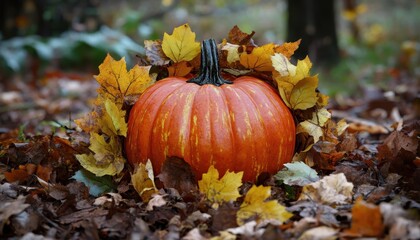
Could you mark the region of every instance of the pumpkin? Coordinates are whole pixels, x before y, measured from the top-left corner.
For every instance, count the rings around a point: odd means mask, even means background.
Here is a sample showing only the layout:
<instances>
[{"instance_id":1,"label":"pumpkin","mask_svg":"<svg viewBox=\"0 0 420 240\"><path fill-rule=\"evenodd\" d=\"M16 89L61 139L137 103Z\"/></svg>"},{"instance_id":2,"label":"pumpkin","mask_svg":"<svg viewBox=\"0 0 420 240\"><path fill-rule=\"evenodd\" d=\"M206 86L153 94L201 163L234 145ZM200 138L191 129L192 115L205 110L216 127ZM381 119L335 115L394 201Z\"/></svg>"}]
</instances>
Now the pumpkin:
<instances>
[{"instance_id":1,"label":"pumpkin","mask_svg":"<svg viewBox=\"0 0 420 240\"><path fill-rule=\"evenodd\" d=\"M169 77L159 81L147 89L140 97L131 110L128 122L128 131L125 145L128 161L132 164L145 163L149 158L152 162L155 173L159 173L164 162L167 157L178 157L183 159L190 165L198 180L212 164L223 174L228 170L237 172L244 171L243 180L255 180L259 173L263 172L276 173L285 163L290 162L294 151L295 137L295 123L290 111L282 101L277 91L267 83L254 77L244 76L229 81L221 77L219 68L217 46L214 40L210 39L202 42L200 74L191 80L180 77Z\"/></svg>"}]
</instances>

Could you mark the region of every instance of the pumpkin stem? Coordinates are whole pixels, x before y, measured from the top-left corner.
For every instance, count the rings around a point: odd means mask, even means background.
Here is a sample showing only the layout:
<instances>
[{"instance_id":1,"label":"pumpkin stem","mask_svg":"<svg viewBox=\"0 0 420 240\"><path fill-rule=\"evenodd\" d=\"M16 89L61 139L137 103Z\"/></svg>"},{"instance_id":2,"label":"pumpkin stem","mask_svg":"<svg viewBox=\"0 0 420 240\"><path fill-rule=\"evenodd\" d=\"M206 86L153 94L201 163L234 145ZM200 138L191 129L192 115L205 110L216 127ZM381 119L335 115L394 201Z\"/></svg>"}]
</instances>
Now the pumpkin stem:
<instances>
[{"instance_id":1,"label":"pumpkin stem","mask_svg":"<svg viewBox=\"0 0 420 240\"><path fill-rule=\"evenodd\" d=\"M222 78L220 75L218 52L216 43L214 39L207 39L202 42L201 53L201 60L200 71L199 75L187 81L189 83L195 83L199 85L212 84L216 86L220 86L224 84L232 84L232 82L228 80Z\"/></svg>"}]
</instances>

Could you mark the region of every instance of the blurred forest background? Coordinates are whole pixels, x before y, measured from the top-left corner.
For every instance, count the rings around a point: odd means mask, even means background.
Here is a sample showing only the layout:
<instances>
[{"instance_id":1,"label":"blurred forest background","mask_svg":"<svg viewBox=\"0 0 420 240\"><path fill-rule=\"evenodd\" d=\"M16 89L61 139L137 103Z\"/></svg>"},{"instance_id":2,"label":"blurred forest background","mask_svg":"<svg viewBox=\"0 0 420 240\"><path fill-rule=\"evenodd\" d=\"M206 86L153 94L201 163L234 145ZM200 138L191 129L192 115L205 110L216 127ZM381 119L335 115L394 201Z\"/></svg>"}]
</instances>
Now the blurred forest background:
<instances>
[{"instance_id":1,"label":"blurred forest background","mask_svg":"<svg viewBox=\"0 0 420 240\"><path fill-rule=\"evenodd\" d=\"M301 50L296 55L301 59L308 53L315 66L314 72L320 73L320 89L331 95L351 95L356 93L359 88L368 84L383 85L407 72L419 79L420 0L386 0L382 1L338 0L313 1L307 0L235 0L231 1L215 0L125 0L121 1L101 0L1 0L0 5L0 91L12 91L17 81L40 87L46 79L63 75L72 78L92 78L92 74L97 74L97 68L108 51L114 58L125 57L130 64L136 64L136 55L144 52L142 47L144 39L161 39L164 32L172 32L173 28L187 22L200 40L211 37L222 40L234 25L238 25L245 32L255 31L254 41L259 45L269 42L281 43L285 41L294 41L302 37Z\"/></svg>"}]
</instances>

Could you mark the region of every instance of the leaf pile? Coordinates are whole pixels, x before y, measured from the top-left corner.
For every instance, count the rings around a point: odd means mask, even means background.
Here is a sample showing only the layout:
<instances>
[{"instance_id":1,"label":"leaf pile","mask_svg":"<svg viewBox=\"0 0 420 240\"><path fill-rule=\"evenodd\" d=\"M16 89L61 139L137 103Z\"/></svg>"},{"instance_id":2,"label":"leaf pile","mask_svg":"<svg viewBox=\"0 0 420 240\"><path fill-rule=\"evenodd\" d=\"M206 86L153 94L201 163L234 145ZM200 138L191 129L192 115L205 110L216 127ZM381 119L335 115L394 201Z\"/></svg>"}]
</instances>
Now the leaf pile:
<instances>
[{"instance_id":1,"label":"leaf pile","mask_svg":"<svg viewBox=\"0 0 420 240\"><path fill-rule=\"evenodd\" d=\"M310 73L312 64L308 58L292 63L291 58L300 42L258 45L252 39L255 33L245 33L235 26L218 46L223 74L236 76L249 75L263 79L279 90L279 94L295 116L297 127L297 147L293 162L273 176L261 174L256 182L242 182L242 172L221 173L212 165L197 183L190 167L183 159L170 158L164 163L161 174L155 176L150 162L129 167L124 157L122 143L127 130L126 120L131 106L142 92L151 84L167 76L187 76L196 74L199 66L200 46L193 31L186 24L174 29L172 34L164 34L163 40L145 41L146 56L141 59L142 65L128 69L124 59L114 60L109 54L99 68L97 77L98 95L93 102L92 111L83 118L76 120L79 129L61 127L46 134L27 133L30 129L1 130L0 136L0 237L5 238L23 237L27 239L44 238L111 239L129 238L144 239L249 239L328 239L365 237L399 239L416 239L420 232L420 189L416 180L420 178L419 143L419 126L415 88L411 80L395 82L391 89L376 89L375 94L367 93L363 105L355 99L344 102L334 98L327 111L328 97L318 92L318 76Z\"/></svg>"}]
</instances>

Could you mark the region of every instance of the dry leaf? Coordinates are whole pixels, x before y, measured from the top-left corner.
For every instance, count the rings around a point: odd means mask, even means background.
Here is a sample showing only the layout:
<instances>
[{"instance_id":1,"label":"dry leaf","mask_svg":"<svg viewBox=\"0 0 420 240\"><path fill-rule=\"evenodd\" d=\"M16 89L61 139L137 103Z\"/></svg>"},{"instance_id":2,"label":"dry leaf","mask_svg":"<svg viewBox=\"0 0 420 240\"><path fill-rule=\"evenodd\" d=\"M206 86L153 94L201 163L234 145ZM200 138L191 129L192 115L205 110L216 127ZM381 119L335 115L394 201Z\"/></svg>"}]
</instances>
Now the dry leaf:
<instances>
[{"instance_id":1,"label":"dry leaf","mask_svg":"<svg viewBox=\"0 0 420 240\"><path fill-rule=\"evenodd\" d=\"M246 195L244 201L240 207L237 213L237 223L242 226L247 220L251 219L255 220L259 222L267 220L274 220L278 221L282 223L286 221L294 215L287 211L285 207L281 205L275 200L266 201L271 195L271 187L259 186L254 185L249 190Z\"/></svg>"},{"instance_id":2,"label":"dry leaf","mask_svg":"<svg viewBox=\"0 0 420 240\"><path fill-rule=\"evenodd\" d=\"M93 151L95 155L89 154L76 155L76 157L82 166L87 170L93 173L97 176L111 175L112 176L118 174L123 170L124 166L125 160L122 156L122 145L119 141L117 136L111 136L107 142L104 136L93 132L92 131L90 140L91 146L88 148Z\"/></svg>"},{"instance_id":3,"label":"dry leaf","mask_svg":"<svg viewBox=\"0 0 420 240\"><path fill-rule=\"evenodd\" d=\"M384 226L381 213L380 207L363 201L362 197L359 197L354 204L352 208L352 217L351 228L345 231L346 236L348 234L352 236L380 237L384 230Z\"/></svg>"},{"instance_id":4,"label":"dry leaf","mask_svg":"<svg viewBox=\"0 0 420 240\"><path fill-rule=\"evenodd\" d=\"M180 62L174 63L174 64L168 67L168 76L172 76L183 77L190 73L193 68L194 67L189 66L188 62L184 61L182 61Z\"/></svg>"},{"instance_id":5,"label":"dry leaf","mask_svg":"<svg viewBox=\"0 0 420 240\"><path fill-rule=\"evenodd\" d=\"M131 176L131 182L133 185L135 189L141 197L142 198L143 202L149 202L149 201L153 194L157 193L157 189L154 182L154 176L152 164L150 160L148 160L146 164L140 163L139 164L134 171L134 172Z\"/></svg>"},{"instance_id":6,"label":"dry leaf","mask_svg":"<svg viewBox=\"0 0 420 240\"><path fill-rule=\"evenodd\" d=\"M296 72L296 66L293 65L288 59L285 55L279 53L275 53L271 58L274 69L281 75L279 76L285 77L290 75L294 75Z\"/></svg>"},{"instance_id":7,"label":"dry leaf","mask_svg":"<svg viewBox=\"0 0 420 240\"><path fill-rule=\"evenodd\" d=\"M294 42L286 42L281 45L275 47L275 52L283 55L288 59L292 58L291 57L298 48L300 44L301 40L300 38L299 40L298 40Z\"/></svg>"},{"instance_id":8,"label":"dry leaf","mask_svg":"<svg viewBox=\"0 0 420 240\"><path fill-rule=\"evenodd\" d=\"M316 105L317 99L317 95L316 90L318 86L318 78L316 77L307 77L298 82L293 88L290 95L289 102L291 108L295 110L297 109L304 110L312 107Z\"/></svg>"},{"instance_id":9,"label":"dry leaf","mask_svg":"<svg viewBox=\"0 0 420 240\"><path fill-rule=\"evenodd\" d=\"M227 61L230 65L231 64L240 60L240 58L238 50L240 46L238 45L233 44L229 43L226 43L222 48L222 50L227 51Z\"/></svg>"},{"instance_id":10,"label":"dry leaf","mask_svg":"<svg viewBox=\"0 0 420 240\"><path fill-rule=\"evenodd\" d=\"M200 43L195 41L196 36L194 32L192 32L188 24L181 25L183 26L175 28L172 35L165 33L163 38L162 45L162 49L166 56L176 63L183 61L189 61L195 58L200 52L201 46L200 48Z\"/></svg>"},{"instance_id":11,"label":"dry leaf","mask_svg":"<svg viewBox=\"0 0 420 240\"><path fill-rule=\"evenodd\" d=\"M308 75L312 64L307 56L304 60L299 60L296 67L292 67L290 62L286 58L279 55L275 55L273 61L273 65L278 74L274 74L274 77L277 83L280 95L285 103L288 107L295 110L297 109L304 110L313 107L319 100L322 105L328 100L323 95L319 95L316 90L318 86L318 77Z\"/></svg>"},{"instance_id":12,"label":"dry leaf","mask_svg":"<svg viewBox=\"0 0 420 240\"><path fill-rule=\"evenodd\" d=\"M170 60L165 54L162 49L162 41L160 40L154 40L156 41L150 40L145 40L144 43L145 53L151 65L160 66L166 65L168 64Z\"/></svg>"},{"instance_id":13,"label":"dry leaf","mask_svg":"<svg viewBox=\"0 0 420 240\"><path fill-rule=\"evenodd\" d=\"M229 42L233 44L243 45L247 45L251 43L251 39L255 33L253 30L250 34L242 32L236 24L229 32L228 37Z\"/></svg>"},{"instance_id":14,"label":"dry leaf","mask_svg":"<svg viewBox=\"0 0 420 240\"><path fill-rule=\"evenodd\" d=\"M125 59L123 58L118 61L114 60L108 53L103 63L99 67L99 75L95 76L96 79L100 86L97 92L103 97L111 100L118 104L122 104L126 96L134 95L138 95L142 93L147 87L148 87L155 82L149 75L150 66L146 67L135 65L131 70L127 72Z\"/></svg>"},{"instance_id":15,"label":"dry leaf","mask_svg":"<svg viewBox=\"0 0 420 240\"><path fill-rule=\"evenodd\" d=\"M317 143L324 134L323 131L322 127L331 119L331 114L327 109L323 108L312 114L312 119L310 120L306 120L302 122L299 123L296 130L297 133L307 133L314 138L314 143Z\"/></svg>"},{"instance_id":16,"label":"dry leaf","mask_svg":"<svg viewBox=\"0 0 420 240\"><path fill-rule=\"evenodd\" d=\"M343 204L347 203L351 201L352 197L353 184L347 181L346 176L342 173L337 174L333 174L326 176L320 180L314 183L309 184L303 187L299 200L311 200L316 201L322 204L327 204L331 205L338 204Z\"/></svg>"},{"instance_id":17,"label":"dry leaf","mask_svg":"<svg viewBox=\"0 0 420 240\"><path fill-rule=\"evenodd\" d=\"M270 43L259 47L254 47L250 53L246 52L241 53L240 58L240 62L244 67L257 71L272 71L273 69L272 63L271 61L271 57L274 53L274 43Z\"/></svg>"},{"instance_id":18,"label":"dry leaf","mask_svg":"<svg viewBox=\"0 0 420 240\"><path fill-rule=\"evenodd\" d=\"M299 240L312 240L316 239L329 240L333 240L337 239L337 234L339 231L339 229L335 229L330 227L324 226L319 226L321 227L312 228L304 232L299 238Z\"/></svg>"},{"instance_id":19,"label":"dry leaf","mask_svg":"<svg viewBox=\"0 0 420 240\"><path fill-rule=\"evenodd\" d=\"M200 192L204 194L209 201L213 204L213 207L217 208L219 204L225 202L234 201L240 196L238 188L242 185L242 180L243 172L236 173L227 171L223 177L219 181L219 173L217 169L212 165L209 169L207 173L203 174L202 179L198 183Z\"/></svg>"},{"instance_id":20,"label":"dry leaf","mask_svg":"<svg viewBox=\"0 0 420 240\"><path fill-rule=\"evenodd\" d=\"M160 174L157 176L163 184L165 188L175 188L181 194L186 194L197 191L197 183L196 178L191 167L184 159L176 157L167 157L162 165Z\"/></svg>"}]
</instances>

